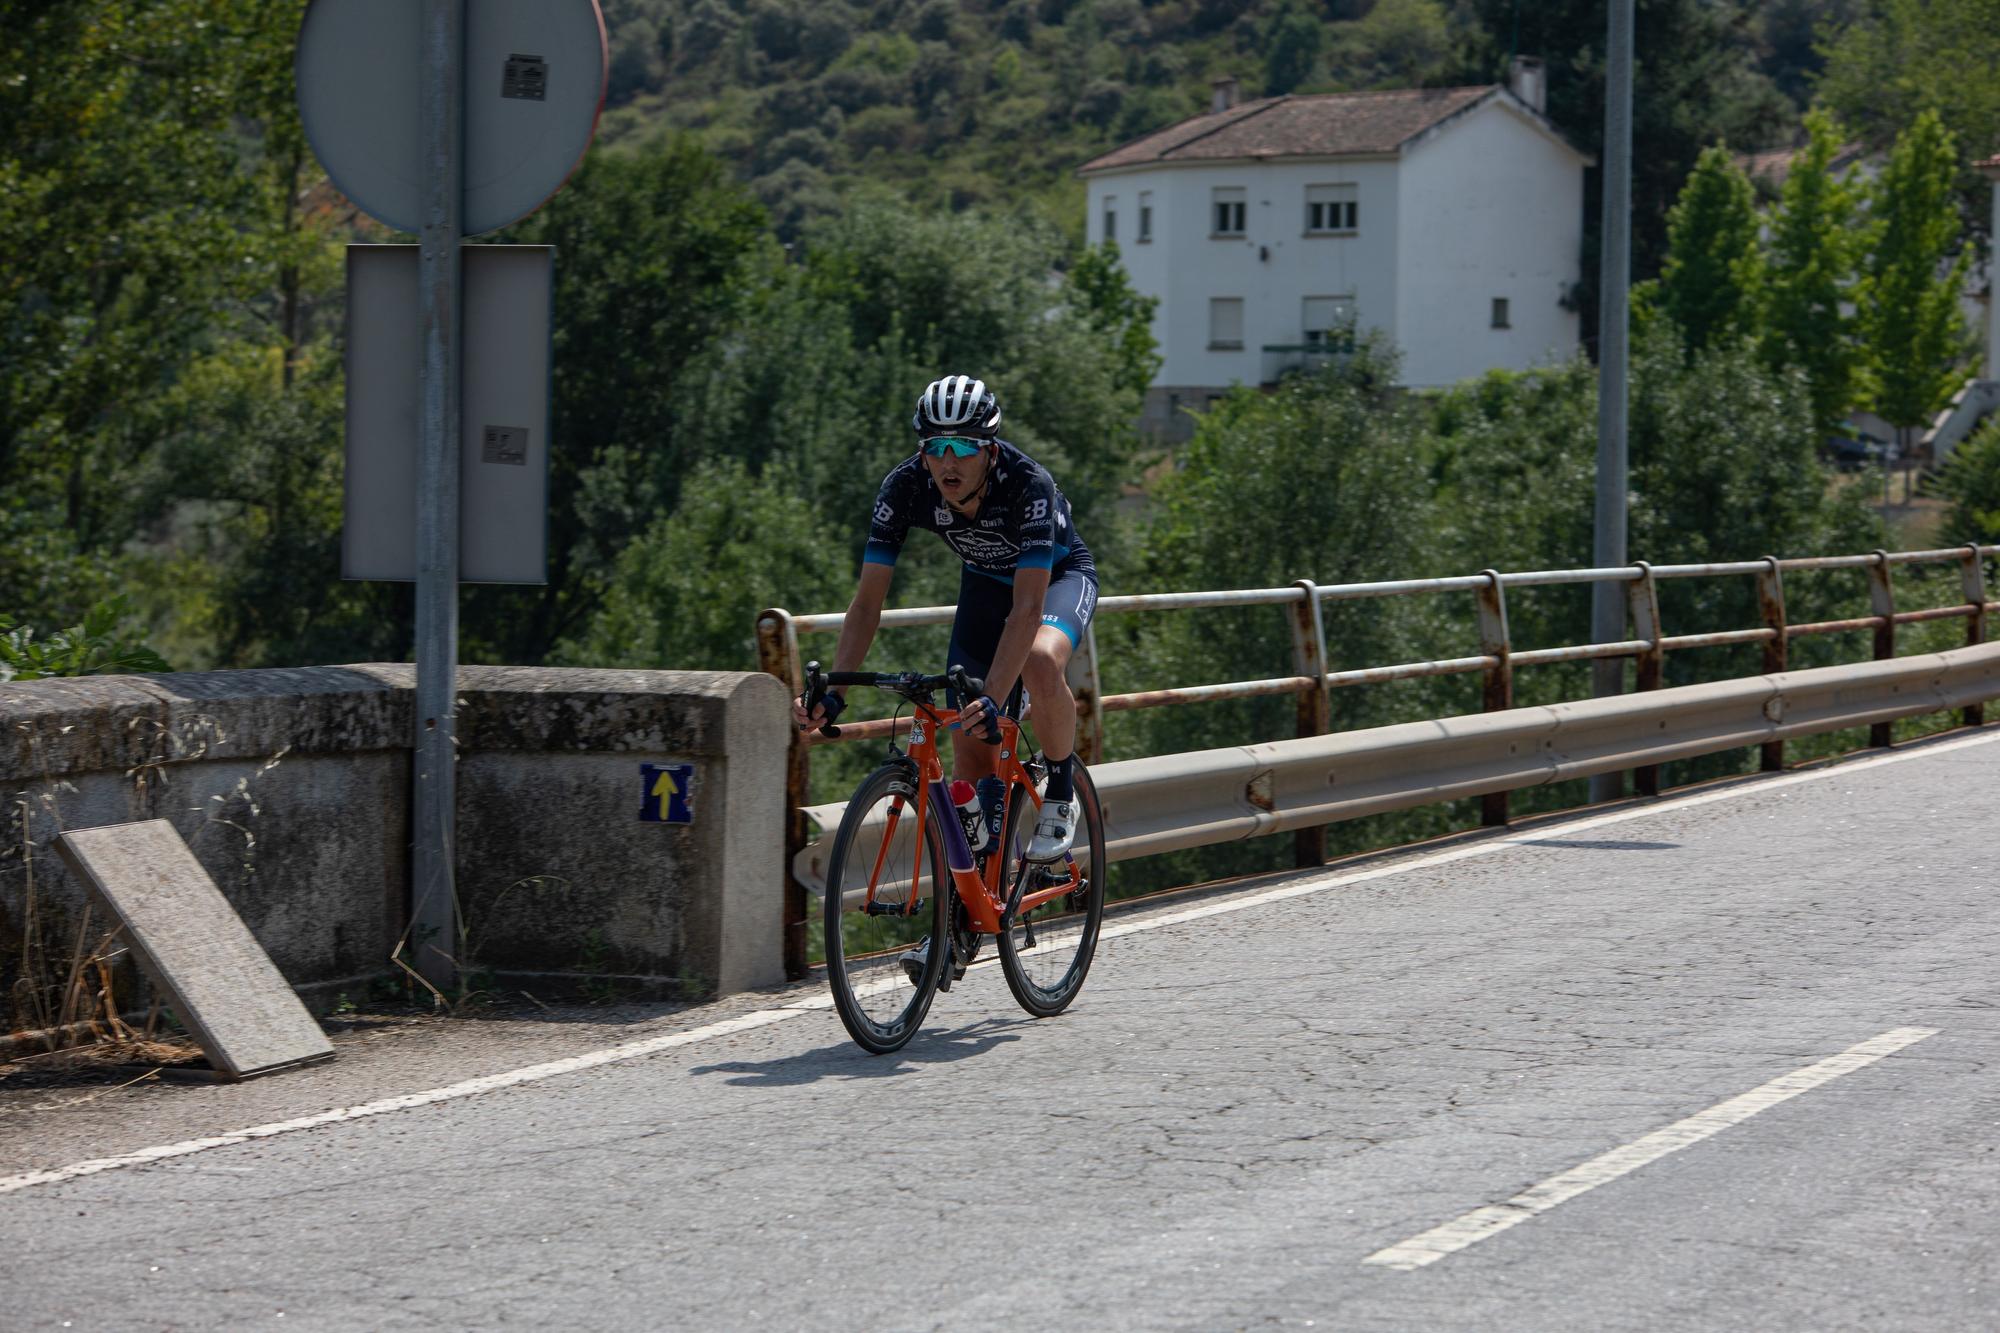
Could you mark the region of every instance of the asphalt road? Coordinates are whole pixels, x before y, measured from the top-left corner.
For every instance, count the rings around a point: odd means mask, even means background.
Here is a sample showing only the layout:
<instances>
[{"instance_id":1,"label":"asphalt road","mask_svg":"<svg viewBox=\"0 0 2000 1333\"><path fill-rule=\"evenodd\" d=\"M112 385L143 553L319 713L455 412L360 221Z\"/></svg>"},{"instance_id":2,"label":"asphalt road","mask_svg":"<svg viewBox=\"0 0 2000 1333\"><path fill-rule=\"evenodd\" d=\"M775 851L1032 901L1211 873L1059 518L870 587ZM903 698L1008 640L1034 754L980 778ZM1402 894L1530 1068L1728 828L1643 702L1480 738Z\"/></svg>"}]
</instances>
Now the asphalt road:
<instances>
[{"instance_id":1,"label":"asphalt road","mask_svg":"<svg viewBox=\"0 0 2000 1333\"><path fill-rule=\"evenodd\" d=\"M977 970L933 1008L930 1029L896 1057L863 1055L809 989L748 998L651 1024L651 1035L740 1023L738 1030L502 1088L71 1178L19 1184L22 1167L54 1165L42 1124L0 1118L0 1198L6 1329L271 1327L1102 1328L1950 1329L1992 1326L2000 1309L1999 873L1995 852L2000 733L1865 764L1399 858L1371 869L1306 873L1116 919L1082 999L1053 1022L1020 1016L995 969ZM1715 1127L1684 1145L1413 1270L1366 1261L1417 1236L1895 1030L1908 1044ZM98 1120L103 1153L174 1141L171 1104L217 1131L257 1123L253 1086L151 1093L144 1128ZM437 1071L416 1058L370 1065L382 1090L421 1092Z\"/></svg>"}]
</instances>

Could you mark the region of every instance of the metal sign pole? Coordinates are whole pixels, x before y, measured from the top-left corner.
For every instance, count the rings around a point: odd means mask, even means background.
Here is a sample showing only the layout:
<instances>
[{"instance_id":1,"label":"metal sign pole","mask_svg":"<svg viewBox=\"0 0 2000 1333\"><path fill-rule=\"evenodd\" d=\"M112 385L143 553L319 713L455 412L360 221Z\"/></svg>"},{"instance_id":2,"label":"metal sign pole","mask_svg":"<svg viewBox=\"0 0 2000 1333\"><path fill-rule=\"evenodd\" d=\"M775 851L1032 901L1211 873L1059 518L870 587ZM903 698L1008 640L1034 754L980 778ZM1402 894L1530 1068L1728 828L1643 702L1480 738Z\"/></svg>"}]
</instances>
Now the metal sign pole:
<instances>
[{"instance_id":1,"label":"metal sign pole","mask_svg":"<svg viewBox=\"0 0 2000 1333\"><path fill-rule=\"evenodd\" d=\"M1593 564L1603 569L1627 562L1628 291L1629 287L1633 45L1633 0L1610 0L1608 24L1600 299L1598 440ZM1627 584L1601 581L1593 586L1592 639L1599 643L1622 641L1626 636ZM1622 693L1624 659L1598 659L1593 662L1593 694L1600 697ZM1589 793L1592 802L1615 799L1623 793L1623 774L1609 773L1590 778Z\"/></svg>"},{"instance_id":2,"label":"metal sign pole","mask_svg":"<svg viewBox=\"0 0 2000 1333\"><path fill-rule=\"evenodd\" d=\"M423 345L420 387L420 448L417 473L416 688L413 834L412 935L418 972L441 990L455 983L458 930L454 883L455 673L458 644L459 529L463 162L462 157L464 0L423 0L421 103L424 193L419 259Z\"/></svg>"}]
</instances>

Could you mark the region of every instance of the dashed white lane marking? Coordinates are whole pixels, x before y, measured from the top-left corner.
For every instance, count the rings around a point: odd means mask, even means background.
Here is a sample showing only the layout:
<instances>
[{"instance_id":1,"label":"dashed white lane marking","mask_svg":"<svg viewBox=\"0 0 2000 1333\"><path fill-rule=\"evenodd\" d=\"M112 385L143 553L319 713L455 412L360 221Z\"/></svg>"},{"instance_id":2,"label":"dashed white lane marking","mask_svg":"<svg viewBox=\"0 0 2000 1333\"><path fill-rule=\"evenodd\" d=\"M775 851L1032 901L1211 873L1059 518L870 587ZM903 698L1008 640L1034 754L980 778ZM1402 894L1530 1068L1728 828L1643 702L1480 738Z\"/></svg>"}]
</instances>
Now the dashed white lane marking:
<instances>
[{"instance_id":1,"label":"dashed white lane marking","mask_svg":"<svg viewBox=\"0 0 2000 1333\"><path fill-rule=\"evenodd\" d=\"M136 1166L286 1133L430 1105L640 1057L832 1008L832 997L824 992L771 1009L763 1009L683 1032L628 1043L426 1091L115 1156L0 1177L0 1194L130 1166ZM1378 868L1318 878L1280 888L1108 926L1100 933L1105 939L1152 930L1520 847L1558 831L1569 834L1654 814L1665 813L1918 758L2000 740L1998 731L1802 772L1783 775L1707 793L1667 799L1580 820L1549 824L1532 837L1495 839ZM974 966L982 969L998 960L990 958Z\"/></svg>"},{"instance_id":2,"label":"dashed white lane marking","mask_svg":"<svg viewBox=\"0 0 2000 1333\"><path fill-rule=\"evenodd\" d=\"M1549 1178L1496 1205L1478 1208L1435 1228L1368 1256L1363 1262L1404 1271L1419 1268L1490 1237L1665 1156L1702 1141L1791 1098L1867 1066L1937 1033L1938 1029L1910 1027L1892 1030L1746 1092Z\"/></svg>"}]
</instances>

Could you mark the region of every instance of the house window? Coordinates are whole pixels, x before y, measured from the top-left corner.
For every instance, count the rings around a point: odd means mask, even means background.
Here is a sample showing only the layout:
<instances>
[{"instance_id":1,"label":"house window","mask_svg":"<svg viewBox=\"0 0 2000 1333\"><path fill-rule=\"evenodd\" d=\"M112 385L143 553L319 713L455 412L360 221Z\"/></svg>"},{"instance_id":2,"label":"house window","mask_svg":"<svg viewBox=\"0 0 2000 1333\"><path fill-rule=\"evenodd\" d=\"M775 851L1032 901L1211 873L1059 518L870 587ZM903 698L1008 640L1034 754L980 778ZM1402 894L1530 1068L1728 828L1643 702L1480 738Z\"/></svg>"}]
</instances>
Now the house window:
<instances>
[{"instance_id":1,"label":"house window","mask_svg":"<svg viewBox=\"0 0 2000 1333\"><path fill-rule=\"evenodd\" d=\"M1309 349L1328 352L1350 352L1354 345L1355 315L1353 297L1349 295L1332 296L1307 296L1302 300L1302 327L1304 343Z\"/></svg>"},{"instance_id":2,"label":"house window","mask_svg":"<svg viewBox=\"0 0 2000 1333\"><path fill-rule=\"evenodd\" d=\"M1101 241L1113 243L1116 239L1116 197L1106 196L1103 205L1102 230Z\"/></svg>"},{"instance_id":3,"label":"house window","mask_svg":"<svg viewBox=\"0 0 2000 1333\"><path fill-rule=\"evenodd\" d=\"M1239 187L1218 187L1212 191L1212 234L1219 237L1240 237L1246 233L1246 190Z\"/></svg>"},{"instance_id":4,"label":"house window","mask_svg":"<svg viewBox=\"0 0 2000 1333\"><path fill-rule=\"evenodd\" d=\"M1491 327L1497 329L1506 329L1511 328L1509 317L1509 300L1505 298L1493 298L1491 312Z\"/></svg>"},{"instance_id":5,"label":"house window","mask_svg":"<svg viewBox=\"0 0 2000 1333\"><path fill-rule=\"evenodd\" d=\"M1138 199L1138 214L1136 242L1141 243L1149 243L1152 238L1152 195L1150 191L1140 192Z\"/></svg>"},{"instance_id":6,"label":"house window","mask_svg":"<svg viewBox=\"0 0 2000 1333\"><path fill-rule=\"evenodd\" d=\"M1240 350L1243 345L1243 298L1211 298L1209 317L1209 347L1213 350Z\"/></svg>"},{"instance_id":7,"label":"house window","mask_svg":"<svg viewBox=\"0 0 2000 1333\"><path fill-rule=\"evenodd\" d=\"M1351 184L1308 185L1306 192L1306 207L1305 230L1307 234L1348 234L1358 231L1358 208L1357 187Z\"/></svg>"}]
</instances>

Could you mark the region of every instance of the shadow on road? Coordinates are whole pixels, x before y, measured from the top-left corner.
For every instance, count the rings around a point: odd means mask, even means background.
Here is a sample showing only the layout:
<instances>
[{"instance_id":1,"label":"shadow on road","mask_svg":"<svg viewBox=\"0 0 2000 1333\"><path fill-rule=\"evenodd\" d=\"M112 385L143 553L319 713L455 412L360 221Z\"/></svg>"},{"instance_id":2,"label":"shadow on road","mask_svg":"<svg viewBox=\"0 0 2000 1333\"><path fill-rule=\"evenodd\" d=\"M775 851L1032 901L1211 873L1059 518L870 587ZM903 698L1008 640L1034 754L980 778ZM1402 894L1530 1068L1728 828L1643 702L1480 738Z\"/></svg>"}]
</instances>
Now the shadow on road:
<instances>
[{"instance_id":1,"label":"shadow on road","mask_svg":"<svg viewBox=\"0 0 2000 1333\"><path fill-rule=\"evenodd\" d=\"M810 1052L763 1061L732 1061L693 1067L690 1074L728 1074L727 1084L748 1087L782 1087L809 1084L828 1079L882 1078L914 1072L924 1066L948 1063L979 1055L1000 1044L1021 1039L1018 1029L1032 1025L1034 1019L986 1019L954 1029L922 1031L904 1049L885 1056L871 1055L844 1039Z\"/></svg>"}]
</instances>

